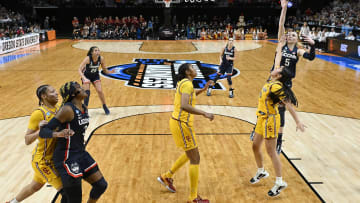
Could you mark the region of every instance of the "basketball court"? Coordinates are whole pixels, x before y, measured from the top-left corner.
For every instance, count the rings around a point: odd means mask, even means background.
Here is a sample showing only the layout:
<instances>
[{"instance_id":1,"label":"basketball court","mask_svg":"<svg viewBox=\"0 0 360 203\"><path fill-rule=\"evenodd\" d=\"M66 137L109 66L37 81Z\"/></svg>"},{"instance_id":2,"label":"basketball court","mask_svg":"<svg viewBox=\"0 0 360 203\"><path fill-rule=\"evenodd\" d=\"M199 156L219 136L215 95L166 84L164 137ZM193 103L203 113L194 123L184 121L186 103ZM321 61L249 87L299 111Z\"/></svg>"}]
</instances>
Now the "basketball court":
<instances>
[{"instance_id":1,"label":"basketball court","mask_svg":"<svg viewBox=\"0 0 360 203\"><path fill-rule=\"evenodd\" d=\"M1 152L0 180L3 184L0 194L2 200L9 200L26 184L32 180L31 153L35 143L27 147L23 141L30 113L37 107L36 88L43 84L50 84L58 90L63 83L73 80L80 82L78 68L90 46L98 46L106 60L107 65L117 71L111 76L101 76L103 89L111 114L107 117L103 112L100 101L93 88L89 106L90 110L90 125L87 131L87 150L93 155L110 186L99 202L186 202L189 189L189 184L187 167L182 168L174 177L177 194L170 193L156 181L157 176L168 169L173 161L183 152L176 148L169 130L168 121L173 107L174 91L171 87L171 75L166 74L166 68L171 69L183 61L196 64L204 79L211 77L219 62L219 52L227 41L87 41L55 40L0 56L1 95L0 100ZM267 196L267 191L272 187L275 178L270 159L265 155L265 167L270 173L270 177L255 185L250 185L249 180L257 172L249 137L256 120L256 109L259 91L269 75L269 70L272 65L276 43L269 41L235 41L236 59L234 66L239 72L233 79L236 97L229 99L226 80L222 80L219 89L213 91L213 95L209 97L204 94L197 96L197 107L215 114L215 119L211 122L200 116L195 116L195 131L198 137L201 158L199 194L215 202L347 202L360 200L360 176L358 172L360 161L356 155L360 153L358 146L360 139L360 108L356 108L360 101L360 74L359 63L338 65L317 57L312 63L302 59L298 62L297 75L293 88L299 101L299 117L307 127L305 134L294 131L296 126L288 112L286 116L285 139L281 159L283 166L283 177L290 186L274 199ZM153 73L150 77L159 78L170 86L131 82L131 76L138 75L141 64L146 65L144 75L154 65L161 65L165 73ZM46 187L23 202L51 202L56 194L55 188ZM83 188L83 199L87 199L91 187L84 181Z\"/></svg>"}]
</instances>

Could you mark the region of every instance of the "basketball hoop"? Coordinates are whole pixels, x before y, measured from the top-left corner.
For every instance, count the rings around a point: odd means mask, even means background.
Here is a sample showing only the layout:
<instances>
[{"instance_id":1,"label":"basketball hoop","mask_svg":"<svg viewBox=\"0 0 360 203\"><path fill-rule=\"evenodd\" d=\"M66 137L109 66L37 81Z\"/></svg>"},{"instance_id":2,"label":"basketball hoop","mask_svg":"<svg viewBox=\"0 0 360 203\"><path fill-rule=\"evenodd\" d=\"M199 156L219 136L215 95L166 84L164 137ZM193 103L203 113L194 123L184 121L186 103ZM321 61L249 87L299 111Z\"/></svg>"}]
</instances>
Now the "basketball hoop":
<instances>
[{"instance_id":1,"label":"basketball hoop","mask_svg":"<svg viewBox=\"0 0 360 203\"><path fill-rule=\"evenodd\" d=\"M165 2L165 7L168 8L170 7L171 1L172 0L163 0L164 4Z\"/></svg>"}]
</instances>

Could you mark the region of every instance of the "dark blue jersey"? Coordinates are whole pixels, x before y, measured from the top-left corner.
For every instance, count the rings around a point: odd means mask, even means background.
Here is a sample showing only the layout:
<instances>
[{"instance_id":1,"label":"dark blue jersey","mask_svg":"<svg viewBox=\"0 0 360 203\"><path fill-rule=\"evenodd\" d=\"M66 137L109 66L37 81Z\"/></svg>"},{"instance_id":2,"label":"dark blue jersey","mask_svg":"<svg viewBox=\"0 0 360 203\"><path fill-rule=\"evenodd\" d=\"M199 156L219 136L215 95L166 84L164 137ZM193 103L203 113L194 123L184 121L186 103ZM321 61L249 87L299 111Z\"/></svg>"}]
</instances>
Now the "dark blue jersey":
<instances>
[{"instance_id":1,"label":"dark blue jersey","mask_svg":"<svg viewBox=\"0 0 360 203\"><path fill-rule=\"evenodd\" d=\"M296 45L293 49L294 50L290 50L286 43L282 48L282 55L281 59L280 66L283 66L289 70L290 70L291 74L291 76L293 79L296 75L296 65L299 59L298 54L297 56L298 49Z\"/></svg>"},{"instance_id":2,"label":"dark blue jersey","mask_svg":"<svg viewBox=\"0 0 360 203\"><path fill-rule=\"evenodd\" d=\"M57 138L56 147L54 153L54 162L57 163L66 161L68 159L74 158L86 151L85 150L85 145L84 140L85 132L89 124L89 116L86 108L83 104L84 113L79 109L71 102L64 103L71 107L74 113L74 117L72 121L62 124L60 131L65 128L73 130L75 132L74 135L67 138Z\"/></svg>"},{"instance_id":3,"label":"dark blue jersey","mask_svg":"<svg viewBox=\"0 0 360 203\"><path fill-rule=\"evenodd\" d=\"M90 55L89 57L90 63L88 64L86 64L84 75L87 77L95 76L99 75L99 67L101 63L101 57L100 55L95 63Z\"/></svg>"},{"instance_id":4,"label":"dark blue jersey","mask_svg":"<svg viewBox=\"0 0 360 203\"><path fill-rule=\"evenodd\" d=\"M229 50L227 46L226 46L223 53L222 58L222 64L224 65L228 65L233 66L233 60L228 60L227 61L226 56L234 57L235 55L235 46L234 46L230 49Z\"/></svg>"}]
</instances>

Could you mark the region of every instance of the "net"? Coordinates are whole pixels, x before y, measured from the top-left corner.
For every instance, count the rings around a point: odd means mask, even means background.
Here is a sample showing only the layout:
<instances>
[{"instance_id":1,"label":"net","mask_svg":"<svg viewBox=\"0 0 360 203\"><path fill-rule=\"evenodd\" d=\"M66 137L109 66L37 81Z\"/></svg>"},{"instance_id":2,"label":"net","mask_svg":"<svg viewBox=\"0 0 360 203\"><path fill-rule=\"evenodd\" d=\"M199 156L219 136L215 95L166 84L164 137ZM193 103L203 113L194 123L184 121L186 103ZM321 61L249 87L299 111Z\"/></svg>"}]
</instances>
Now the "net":
<instances>
[{"instance_id":1,"label":"net","mask_svg":"<svg viewBox=\"0 0 360 203\"><path fill-rule=\"evenodd\" d=\"M164 0L165 6L167 8L169 8L171 3L171 0Z\"/></svg>"}]
</instances>

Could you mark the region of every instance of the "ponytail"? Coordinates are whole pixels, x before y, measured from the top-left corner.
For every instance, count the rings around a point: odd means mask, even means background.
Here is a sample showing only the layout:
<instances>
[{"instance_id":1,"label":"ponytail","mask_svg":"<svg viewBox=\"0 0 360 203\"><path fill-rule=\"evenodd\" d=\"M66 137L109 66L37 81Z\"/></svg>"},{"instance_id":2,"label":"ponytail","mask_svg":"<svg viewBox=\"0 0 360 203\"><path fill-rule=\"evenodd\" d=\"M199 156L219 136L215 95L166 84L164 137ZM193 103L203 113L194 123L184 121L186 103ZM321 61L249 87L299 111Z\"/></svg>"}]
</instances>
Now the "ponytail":
<instances>
[{"instance_id":1,"label":"ponytail","mask_svg":"<svg viewBox=\"0 0 360 203\"><path fill-rule=\"evenodd\" d=\"M63 99L62 105L63 105L67 102L71 102L71 101L75 96L76 98L77 92L76 94L76 89L75 85L79 83L72 81L64 84L60 89L60 93Z\"/></svg>"},{"instance_id":2,"label":"ponytail","mask_svg":"<svg viewBox=\"0 0 360 203\"><path fill-rule=\"evenodd\" d=\"M49 85L42 85L38 87L36 91L36 94L39 100L39 101L38 105L41 106L42 99L41 97L45 92L46 94L47 89Z\"/></svg>"},{"instance_id":3,"label":"ponytail","mask_svg":"<svg viewBox=\"0 0 360 203\"><path fill-rule=\"evenodd\" d=\"M286 81L287 82L291 80L291 74L289 70L285 68L284 67L280 73L283 76L279 79L278 79L282 84L282 88L273 93L271 91L269 95L269 96L273 102L275 104L279 102L280 102L280 97L284 97L285 102L286 101L290 101L293 105L298 106L298 102L296 97L294 93L291 89L291 88L286 85Z\"/></svg>"},{"instance_id":4,"label":"ponytail","mask_svg":"<svg viewBox=\"0 0 360 203\"><path fill-rule=\"evenodd\" d=\"M182 64L180 67L179 66L177 77L176 75L176 80L177 82L183 80L185 77L186 79L186 71L190 69L189 68L191 64L187 63Z\"/></svg>"}]
</instances>

